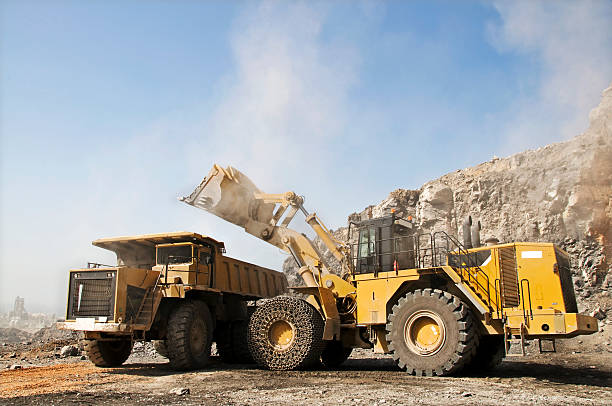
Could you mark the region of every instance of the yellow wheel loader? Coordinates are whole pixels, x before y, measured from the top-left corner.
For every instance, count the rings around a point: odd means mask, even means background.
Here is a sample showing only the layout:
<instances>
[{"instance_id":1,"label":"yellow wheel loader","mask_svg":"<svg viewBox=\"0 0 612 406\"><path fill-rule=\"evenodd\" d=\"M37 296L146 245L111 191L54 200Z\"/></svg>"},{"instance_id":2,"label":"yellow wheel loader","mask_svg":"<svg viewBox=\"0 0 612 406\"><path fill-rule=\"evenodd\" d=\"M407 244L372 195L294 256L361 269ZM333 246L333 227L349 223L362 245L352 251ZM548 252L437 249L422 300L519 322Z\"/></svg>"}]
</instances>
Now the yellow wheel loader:
<instances>
[{"instance_id":1,"label":"yellow wheel loader","mask_svg":"<svg viewBox=\"0 0 612 406\"><path fill-rule=\"evenodd\" d=\"M247 347L247 332L249 313L247 301L273 297L286 291L287 281L284 274L226 256L224 243L207 236L189 232L176 232L100 239L92 244L113 251L117 257L117 266L90 263L85 269L70 270L66 321L58 324L59 328L82 331L84 335L84 348L93 364L103 367L114 367L123 364L130 355L134 340L152 341L157 352L168 359L174 369L185 370L202 368L208 364L212 342L216 342L219 354L224 361L246 363L252 360Z\"/></svg>"},{"instance_id":2,"label":"yellow wheel loader","mask_svg":"<svg viewBox=\"0 0 612 406\"><path fill-rule=\"evenodd\" d=\"M468 218L463 225L463 242L444 232L422 233L408 220L391 215L349 224L349 242L354 232L357 241L351 244L337 241L314 213L310 213L304 208L303 198L292 192L281 194L264 194L243 174L234 168L215 166L191 195L180 199L189 204L208 211L243 228L249 233L285 251L295 259L305 285L290 288L308 298L280 296L270 300L256 309L249 323L248 344L255 361L264 368L286 370L309 367L320 362L329 367L338 366L350 356L352 348L371 348L376 352L391 354L398 366L411 374L428 376L453 374L463 369L480 370L495 367L508 353L511 338L520 338L522 353L526 339L552 340L597 332L598 326L596 318L578 314L567 253L551 243L516 242L503 244L489 241L486 246L480 246L479 225ZM305 220L339 263L342 269L341 276L330 273L330 265L306 236L288 227L298 211L305 215Z\"/></svg>"}]
</instances>

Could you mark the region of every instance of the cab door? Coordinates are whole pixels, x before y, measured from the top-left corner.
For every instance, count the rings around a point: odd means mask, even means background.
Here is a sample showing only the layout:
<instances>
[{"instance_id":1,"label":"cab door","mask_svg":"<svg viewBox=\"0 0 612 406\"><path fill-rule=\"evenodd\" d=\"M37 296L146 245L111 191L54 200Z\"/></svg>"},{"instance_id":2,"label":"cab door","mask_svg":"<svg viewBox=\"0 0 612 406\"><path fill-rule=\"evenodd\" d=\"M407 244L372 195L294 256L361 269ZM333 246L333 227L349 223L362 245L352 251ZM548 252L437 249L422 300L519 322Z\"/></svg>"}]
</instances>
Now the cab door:
<instances>
[{"instance_id":1,"label":"cab door","mask_svg":"<svg viewBox=\"0 0 612 406\"><path fill-rule=\"evenodd\" d=\"M196 285L204 285L208 287L214 287L213 272L213 261L211 249L208 247L198 246L194 248L194 256L197 260L197 278Z\"/></svg>"},{"instance_id":2,"label":"cab door","mask_svg":"<svg viewBox=\"0 0 612 406\"><path fill-rule=\"evenodd\" d=\"M364 227L359 232L358 254L356 272L359 273L372 273L376 271L378 266L378 258L376 252L376 239L377 227Z\"/></svg>"}]
</instances>

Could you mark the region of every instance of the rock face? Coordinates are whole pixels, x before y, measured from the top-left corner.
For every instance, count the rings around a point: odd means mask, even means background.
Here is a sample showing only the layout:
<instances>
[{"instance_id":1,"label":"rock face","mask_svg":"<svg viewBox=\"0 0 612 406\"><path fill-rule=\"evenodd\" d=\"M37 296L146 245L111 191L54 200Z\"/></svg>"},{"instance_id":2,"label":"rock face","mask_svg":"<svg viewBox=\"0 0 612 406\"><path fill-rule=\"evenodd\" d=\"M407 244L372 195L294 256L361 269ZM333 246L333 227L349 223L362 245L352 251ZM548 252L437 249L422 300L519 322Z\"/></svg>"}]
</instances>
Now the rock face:
<instances>
[{"instance_id":1,"label":"rock face","mask_svg":"<svg viewBox=\"0 0 612 406\"><path fill-rule=\"evenodd\" d=\"M604 91L601 104L590 113L590 124L587 131L570 140L523 152L502 159L496 158L476 166L447 174L422 186L419 190L394 190L384 201L366 208L363 212L350 214L349 220L357 220L389 214L392 208L401 217L412 216L423 232L442 230L459 238L462 221L468 214L482 222L482 241L493 236L502 242L523 241L544 241L557 243L571 254L573 275L581 311L588 311L599 307L603 313L611 313L612 304L607 289L612 286L612 86ZM293 261L290 257L285 263L284 270L289 274L290 282L298 280ZM346 239L347 233L345 227L334 233L337 239ZM318 247L328 256L322 244L317 240Z\"/></svg>"}]
</instances>

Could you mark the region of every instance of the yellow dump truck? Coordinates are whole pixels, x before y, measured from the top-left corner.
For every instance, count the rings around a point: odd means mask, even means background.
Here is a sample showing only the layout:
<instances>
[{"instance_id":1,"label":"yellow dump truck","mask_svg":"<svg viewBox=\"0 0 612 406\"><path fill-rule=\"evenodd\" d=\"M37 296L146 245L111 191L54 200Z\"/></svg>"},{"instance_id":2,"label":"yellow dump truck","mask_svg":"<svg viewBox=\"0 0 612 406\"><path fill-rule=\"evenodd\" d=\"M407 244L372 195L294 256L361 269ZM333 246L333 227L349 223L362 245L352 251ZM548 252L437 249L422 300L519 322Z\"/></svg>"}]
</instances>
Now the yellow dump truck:
<instances>
[{"instance_id":1,"label":"yellow dump truck","mask_svg":"<svg viewBox=\"0 0 612 406\"><path fill-rule=\"evenodd\" d=\"M85 336L85 349L91 361L98 366L108 367L120 365L130 356L134 340L153 340L158 353L168 358L175 369L192 369L204 367L209 361L212 341L216 341L219 354L226 362L248 362L251 358L247 345L247 329L249 314L247 301L276 296L286 291L287 282L285 274L226 256L224 242L189 231L102 239L94 241L93 245L113 251L117 257L117 266L89 263L87 269L70 269L66 321L58 324L60 328L83 331Z\"/></svg>"},{"instance_id":2,"label":"yellow dump truck","mask_svg":"<svg viewBox=\"0 0 612 406\"><path fill-rule=\"evenodd\" d=\"M188 204L208 211L243 228L249 233L283 250L293 256L305 285L290 288L308 298L279 296L258 307L250 320L248 344L257 363L264 368L284 370L308 367L320 362L332 367L342 364L354 347L371 348L377 352L391 354L399 367L414 375L451 375L463 369L481 370L495 367L508 353L511 338L520 338L523 352L525 339L552 340L597 332L598 326L596 318L578 313L570 271L568 254L552 243L515 242L501 244L492 240L485 246L480 245L479 224L468 217L463 226L463 242L445 232L426 233L414 226L410 219L397 218L394 214L349 224L350 243L336 240L317 216L304 208L304 198L293 192L278 194L264 194L243 174L234 168L215 165L197 188L182 200ZM329 260L321 255L311 239L287 226L299 212L341 266L341 276L330 272Z\"/></svg>"}]
</instances>

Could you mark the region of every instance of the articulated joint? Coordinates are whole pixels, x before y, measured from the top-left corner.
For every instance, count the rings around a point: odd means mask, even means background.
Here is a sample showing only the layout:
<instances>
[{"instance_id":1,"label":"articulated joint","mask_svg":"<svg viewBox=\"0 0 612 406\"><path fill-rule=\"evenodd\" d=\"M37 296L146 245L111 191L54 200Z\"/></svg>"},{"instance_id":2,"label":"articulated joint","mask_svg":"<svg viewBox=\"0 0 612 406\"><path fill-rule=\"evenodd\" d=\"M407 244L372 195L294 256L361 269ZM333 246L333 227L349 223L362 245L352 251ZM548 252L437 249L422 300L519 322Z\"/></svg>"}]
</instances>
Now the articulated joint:
<instances>
[{"instance_id":1,"label":"articulated joint","mask_svg":"<svg viewBox=\"0 0 612 406\"><path fill-rule=\"evenodd\" d=\"M289 205L299 207L303 204L303 198L292 191L291 191L284 193L284 199Z\"/></svg>"}]
</instances>

